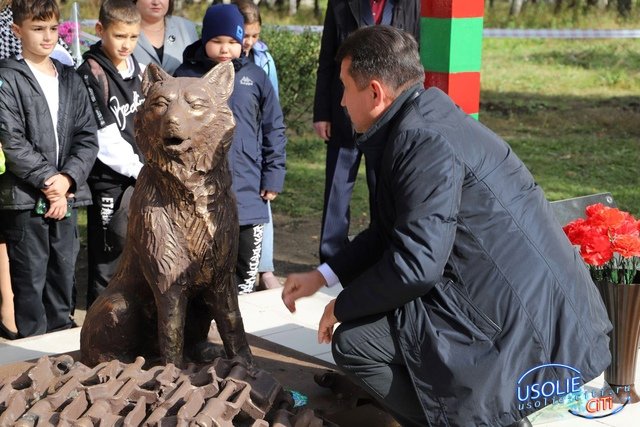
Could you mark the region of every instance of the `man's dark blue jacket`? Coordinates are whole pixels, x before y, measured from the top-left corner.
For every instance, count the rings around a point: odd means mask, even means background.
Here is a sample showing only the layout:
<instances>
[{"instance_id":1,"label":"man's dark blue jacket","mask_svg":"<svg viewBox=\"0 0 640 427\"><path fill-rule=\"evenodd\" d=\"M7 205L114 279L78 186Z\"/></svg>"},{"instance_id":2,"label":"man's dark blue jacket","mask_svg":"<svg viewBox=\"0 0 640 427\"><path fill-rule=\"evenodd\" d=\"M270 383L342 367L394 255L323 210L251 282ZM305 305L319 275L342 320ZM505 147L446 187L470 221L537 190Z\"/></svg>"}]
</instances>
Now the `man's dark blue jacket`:
<instances>
[{"instance_id":1,"label":"man's dark blue jacket","mask_svg":"<svg viewBox=\"0 0 640 427\"><path fill-rule=\"evenodd\" d=\"M229 101L229 106L233 112L236 125L232 147L229 153L229 161L232 175L233 187L237 200L240 225L247 225L265 223L269 221L266 203L260 196L260 190L281 192L284 184L286 151L285 153L286 140L282 111L276 94L266 73L259 67L244 57L233 60L235 71L234 89ZM206 56L200 39L185 49L183 63L175 72L175 77L201 77L216 64Z\"/></svg>"},{"instance_id":2,"label":"man's dark blue jacket","mask_svg":"<svg viewBox=\"0 0 640 427\"><path fill-rule=\"evenodd\" d=\"M562 364L578 370L581 382L595 378L611 363L607 333L612 329L603 302L578 251L568 241L542 191L520 159L502 139L457 108L443 92L433 87L425 91L420 84L402 94L356 143L365 155L371 201L371 226L328 262L344 286L335 303L335 315L343 324L380 313L389 313L407 369L431 426L508 426L539 407L522 392L526 402L519 402L518 389L548 382L562 384L577 375L573 370L556 366L527 372L543 364Z\"/></svg>"}]
</instances>

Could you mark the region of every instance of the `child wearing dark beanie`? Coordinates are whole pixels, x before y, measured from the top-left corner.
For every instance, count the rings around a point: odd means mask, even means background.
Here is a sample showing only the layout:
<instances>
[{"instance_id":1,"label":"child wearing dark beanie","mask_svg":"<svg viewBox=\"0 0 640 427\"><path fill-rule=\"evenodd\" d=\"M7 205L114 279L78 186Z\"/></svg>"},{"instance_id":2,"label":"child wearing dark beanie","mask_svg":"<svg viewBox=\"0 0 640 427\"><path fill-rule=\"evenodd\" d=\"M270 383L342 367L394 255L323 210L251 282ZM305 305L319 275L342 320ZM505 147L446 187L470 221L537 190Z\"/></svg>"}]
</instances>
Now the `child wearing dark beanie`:
<instances>
[{"instance_id":1,"label":"child wearing dark beanie","mask_svg":"<svg viewBox=\"0 0 640 427\"><path fill-rule=\"evenodd\" d=\"M244 19L236 5L232 4L221 4L208 8L203 19L202 34L202 40L205 44L211 39L221 35L228 36L234 38L238 43L242 44L244 35Z\"/></svg>"},{"instance_id":2,"label":"child wearing dark beanie","mask_svg":"<svg viewBox=\"0 0 640 427\"><path fill-rule=\"evenodd\" d=\"M235 4L218 4L208 8L203 19L202 38L186 48L183 55L183 64L175 71L175 76L201 77L219 63L232 60L235 71L234 89L229 101L236 123L232 146L229 153L233 189L236 196L240 228L236 274L239 293L249 293L255 289L264 224L269 221L267 202L274 199L283 189L285 172L286 144L282 111L275 91L265 71L242 54L242 47L244 22L243 17Z\"/></svg>"}]
</instances>

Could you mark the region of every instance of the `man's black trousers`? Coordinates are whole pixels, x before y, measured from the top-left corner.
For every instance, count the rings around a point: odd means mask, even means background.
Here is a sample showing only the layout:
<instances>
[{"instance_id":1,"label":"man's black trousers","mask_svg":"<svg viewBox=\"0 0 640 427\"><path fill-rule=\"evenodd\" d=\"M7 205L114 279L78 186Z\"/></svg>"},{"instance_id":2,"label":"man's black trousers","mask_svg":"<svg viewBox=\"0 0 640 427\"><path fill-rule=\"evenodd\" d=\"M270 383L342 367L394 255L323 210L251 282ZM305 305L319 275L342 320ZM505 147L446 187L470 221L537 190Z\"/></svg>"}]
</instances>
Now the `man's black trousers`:
<instances>
[{"instance_id":1,"label":"man's black trousers","mask_svg":"<svg viewBox=\"0 0 640 427\"><path fill-rule=\"evenodd\" d=\"M343 372L354 382L370 394L400 423L404 426L418 426L423 427L429 425L417 396L389 321L389 314L379 314L354 321L343 323L335 330L332 340L332 349L334 360Z\"/></svg>"}]
</instances>

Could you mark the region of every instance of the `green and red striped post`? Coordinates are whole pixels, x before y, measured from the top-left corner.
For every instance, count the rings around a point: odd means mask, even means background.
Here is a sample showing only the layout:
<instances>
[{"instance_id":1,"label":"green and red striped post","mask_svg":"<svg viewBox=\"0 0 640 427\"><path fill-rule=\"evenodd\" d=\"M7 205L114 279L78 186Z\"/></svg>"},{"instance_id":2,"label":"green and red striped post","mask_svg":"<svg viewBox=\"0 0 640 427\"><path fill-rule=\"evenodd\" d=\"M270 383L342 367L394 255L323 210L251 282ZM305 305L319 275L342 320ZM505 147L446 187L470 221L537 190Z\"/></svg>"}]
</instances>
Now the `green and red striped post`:
<instances>
[{"instance_id":1,"label":"green and red striped post","mask_svg":"<svg viewBox=\"0 0 640 427\"><path fill-rule=\"evenodd\" d=\"M483 22L484 0L421 0L421 59L425 69L425 87L436 86L445 92L467 113L477 118L479 110L481 57Z\"/></svg>"}]
</instances>

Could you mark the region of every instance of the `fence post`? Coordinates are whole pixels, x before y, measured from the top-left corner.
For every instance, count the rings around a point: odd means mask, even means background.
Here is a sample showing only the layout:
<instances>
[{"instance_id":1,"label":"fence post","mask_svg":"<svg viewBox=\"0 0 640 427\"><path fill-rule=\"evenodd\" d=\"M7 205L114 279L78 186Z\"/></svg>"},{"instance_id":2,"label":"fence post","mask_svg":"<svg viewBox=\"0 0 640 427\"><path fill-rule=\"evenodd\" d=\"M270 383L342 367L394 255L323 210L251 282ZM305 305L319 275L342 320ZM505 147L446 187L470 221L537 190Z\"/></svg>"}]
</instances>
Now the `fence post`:
<instances>
[{"instance_id":1,"label":"fence post","mask_svg":"<svg viewBox=\"0 0 640 427\"><path fill-rule=\"evenodd\" d=\"M71 21L74 26L72 45L71 47L72 51L72 55L75 61L77 67L83 62L81 49L80 36L81 28L80 24L79 7L79 3L75 1L72 5Z\"/></svg>"},{"instance_id":2,"label":"fence post","mask_svg":"<svg viewBox=\"0 0 640 427\"><path fill-rule=\"evenodd\" d=\"M421 59L425 69L425 87L436 86L445 92L467 113L477 118L479 110L481 57L484 5L484 0L421 0L421 38L420 43Z\"/></svg>"}]
</instances>

